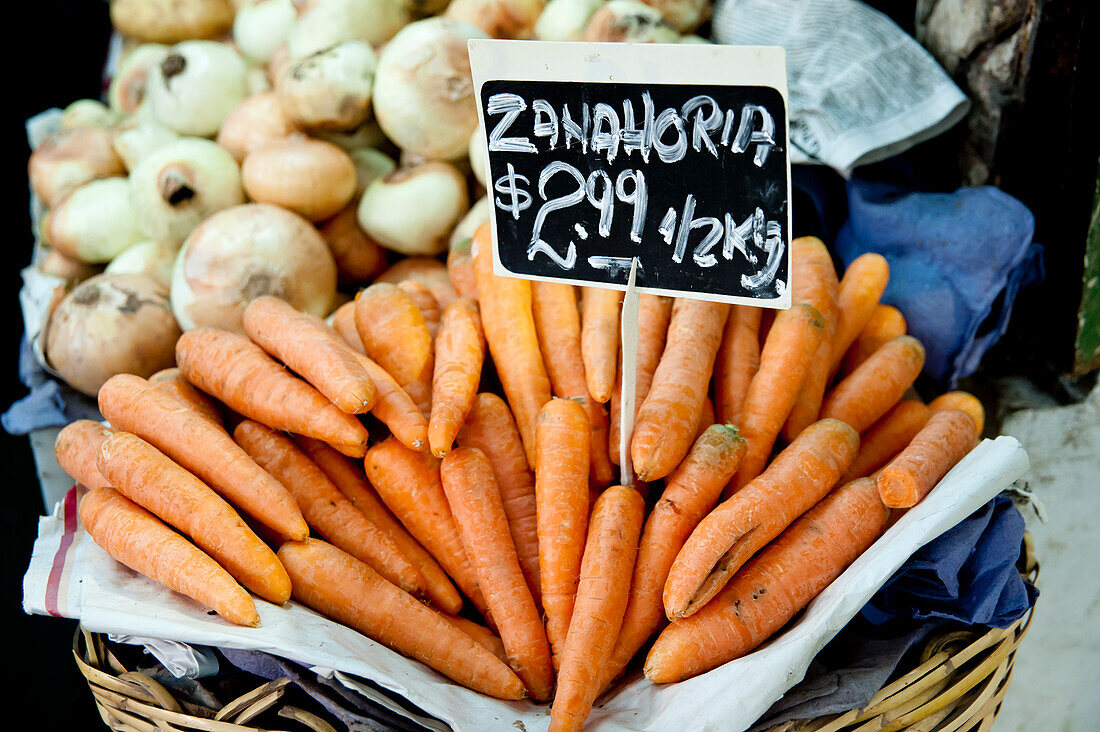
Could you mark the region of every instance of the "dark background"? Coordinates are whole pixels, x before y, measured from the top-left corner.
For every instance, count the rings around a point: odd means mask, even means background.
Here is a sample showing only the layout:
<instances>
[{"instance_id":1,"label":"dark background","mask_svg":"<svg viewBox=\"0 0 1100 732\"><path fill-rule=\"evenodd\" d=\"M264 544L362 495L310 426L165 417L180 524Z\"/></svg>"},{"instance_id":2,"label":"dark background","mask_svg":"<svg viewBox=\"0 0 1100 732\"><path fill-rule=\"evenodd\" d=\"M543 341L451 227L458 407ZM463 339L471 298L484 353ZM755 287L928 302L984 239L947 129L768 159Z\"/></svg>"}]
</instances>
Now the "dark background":
<instances>
[{"instance_id":1,"label":"dark background","mask_svg":"<svg viewBox=\"0 0 1100 732\"><path fill-rule=\"evenodd\" d=\"M998 146L993 181L1029 206L1037 218L1036 240L1046 245L1047 280L1039 287L1020 294L1009 332L983 362L983 379L1012 374L1026 375L1062 402L1080 399L1094 379L1069 377L1080 292L1084 238L1095 190L1098 145L1096 118L1084 113L1097 88L1097 44L1085 40L1095 36L1096 10L1088 0L1045 2L1023 103L1010 107ZM18 295L21 269L29 264L32 246L26 178L27 149L23 120L51 106L62 107L79 98L99 97L110 29L106 0L37 0L17 5L6 29L11 37L5 65L8 86L2 132L6 144L4 189L14 193L6 198L8 263L0 270L6 295L0 305L0 411L27 392L18 380L17 363L22 325ZM34 729L52 730L102 729L91 695L71 656L74 621L25 615L22 610L22 583L43 505L28 440L0 433L1 466L7 477L2 514L3 557L2 602L3 681L11 701L34 717ZM966 134L961 125L906 157L930 184L949 191L960 183L951 161ZM913 30L915 0L870 0L908 31ZM796 200L795 236L812 232L799 229Z\"/></svg>"}]
</instances>

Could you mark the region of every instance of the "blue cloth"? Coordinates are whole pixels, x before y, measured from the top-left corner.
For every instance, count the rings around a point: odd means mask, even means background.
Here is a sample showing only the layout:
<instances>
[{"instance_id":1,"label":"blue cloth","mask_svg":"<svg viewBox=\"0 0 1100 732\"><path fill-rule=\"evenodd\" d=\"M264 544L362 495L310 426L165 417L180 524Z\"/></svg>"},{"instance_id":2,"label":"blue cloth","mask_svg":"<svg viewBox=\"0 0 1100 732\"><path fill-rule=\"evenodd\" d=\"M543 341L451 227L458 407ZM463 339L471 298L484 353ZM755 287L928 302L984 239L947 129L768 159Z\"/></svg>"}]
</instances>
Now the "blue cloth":
<instances>
[{"instance_id":1,"label":"blue cloth","mask_svg":"<svg viewBox=\"0 0 1100 732\"><path fill-rule=\"evenodd\" d=\"M863 617L877 625L903 620L922 621L933 619L951 620L968 625L1007 627L1023 615L1035 602L1039 592L1032 584L1022 579L1016 567L1024 531L1024 520L1010 498L1003 493L962 522L916 552L862 610Z\"/></svg>"},{"instance_id":2,"label":"blue cloth","mask_svg":"<svg viewBox=\"0 0 1100 732\"><path fill-rule=\"evenodd\" d=\"M836 236L835 249L845 266L864 252L878 252L888 259L892 273L882 301L897 307L906 315L910 333L920 339L927 351L925 372L953 389L958 379L974 373L983 355L1005 332L1018 289L1042 277L1041 247L1033 241L1034 217L1022 203L995 187L962 187L951 193L920 192L894 182L884 182L855 177L847 183L849 217Z\"/></svg>"},{"instance_id":3,"label":"blue cloth","mask_svg":"<svg viewBox=\"0 0 1100 732\"><path fill-rule=\"evenodd\" d=\"M25 337L20 344L19 371L21 382L32 391L29 395L15 402L0 418L0 423L7 432L13 435L24 435L41 428L65 425L78 419L103 420L95 400L80 393L47 374L38 364Z\"/></svg>"}]
</instances>

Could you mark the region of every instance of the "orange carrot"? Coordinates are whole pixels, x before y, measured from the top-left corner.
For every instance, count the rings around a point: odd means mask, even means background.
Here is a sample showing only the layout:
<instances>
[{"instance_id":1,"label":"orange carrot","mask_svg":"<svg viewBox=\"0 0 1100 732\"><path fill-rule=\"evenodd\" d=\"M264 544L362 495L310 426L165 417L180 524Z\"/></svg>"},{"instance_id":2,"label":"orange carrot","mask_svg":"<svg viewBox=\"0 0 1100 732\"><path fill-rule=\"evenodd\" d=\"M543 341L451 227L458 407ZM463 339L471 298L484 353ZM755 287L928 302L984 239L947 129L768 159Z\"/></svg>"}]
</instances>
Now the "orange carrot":
<instances>
[{"instance_id":1,"label":"orange carrot","mask_svg":"<svg viewBox=\"0 0 1100 732\"><path fill-rule=\"evenodd\" d=\"M704 399L702 413L693 438L693 442L699 438L711 426L717 423L717 419L714 406L709 397Z\"/></svg>"},{"instance_id":2,"label":"orange carrot","mask_svg":"<svg viewBox=\"0 0 1100 732\"><path fill-rule=\"evenodd\" d=\"M840 373L846 375L850 373L868 357L885 343L895 338L907 334L907 324L905 318L896 307L880 304L875 307L870 318L846 353Z\"/></svg>"},{"instance_id":3,"label":"orange carrot","mask_svg":"<svg viewBox=\"0 0 1100 732\"><path fill-rule=\"evenodd\" d=\"M960 410L950 409L932 414L925 426L902 451L882 469L876 480L877 487L884 503L891 508L908 508L915 505L927 495L947 472L973 449L979 436L973 420L967 413Z\"/></svg>"},{"instance_id":4,"label":"orange carrot","mask_svg":"<svg viewBox=\"0 0 1100 732\"><path fill-rule=\"evenodd\" d=\"M425 581L427 598L448 615L458 613L462 606L461 597L446 574L429 552L414 539L403 526L389 511L370 485L361 469L355 466L344 456L323 442L295 435L294 442L325 474L337 488L365 517L393 539L401 552L420 572Z\"/></svg>"},{"instance_id":5,"label":"orange carrot","mask_svg":"<svg viewBox=\"0 0 1100 732\"><path fill-rule=\"evenodd\" d=\"M289 542L280 547L278 554L291 576L294 598L318 612L351 627L376 641L405 655L422 662L462 685L496 698L515 700L523 698L523 684L509 668L489 651L439 613L425 606L381 577L367 565L323 541L309 539L303 542Z\"/></svg>"},{"instance_id":6,"label":"orange carrot","mask_svg":"<svg viewBox=\"0 0 1100 732\"><path fill-rule=\"evenodd\" d=\"M424 317L425 323L433 339L436 337L441 321L443 308L427 286L418 280L409 279L398 282L398 287L409 294L420 313Z\"/></svg>"},{"instance_id":7,"label":"orange carrot","mask_svg":"<svg viewBox=\"0 0 1100 732\"><path fill-rule=\"evenodd\" d=\"M389 438L370 448L365 460L366 475L388 508L417 540L427 549L464 593L493 625L474 567L464 550L460 534L442 487L438 459L425 452L412 451L393 438Z\"/></svg>"},{"instance_id":8,"label":"orange carrot","mask_svg":"<svg viewBox=\"0 0 1100 732\"><path fill-rule=\"evenodd\" d=\"M647 656L644 672L653 683L668 683L690 678L751 652L785 625L879 537L887 527L891 512L880 501L871 479L859 479L833 491L801 517L747 565L730 582L715 599L691 617L667 626L657 639Z\"/></svg>"},{"instance_id":9,"label":"orange carrot","mask_svg":"<svg viewBox=\"0 0 1100 732\"><path fill-rule=\"evenodd\" d=\"M637 360L635 379L635 423L640 409L651 387L653 376L665 347L674 298L640 293L638 301L638 329ZM621 408L621 362L616 374L616 383L610 404L609 450L612 462L616 465L621 464L619 455Z\"/></svg>"},{"instance_id":10,"label":"orange carrot","mask_svg":"<svg viewBox=\"0 0 1100 732\"><path fill-rule=\"evenodd\" d=\"M593 287L581 287L581 349L588 391L597 402L605 403L610 400L613 388L619 351L620 317L621 304L623 295L619 291Z\"/></svg>"},{"instance_id":11,"label":"orange carrot","mask_svg":"<svg viewBox=\"0 0 1100 732\"><path fill-rule=\"evenodd\" d=\"M378 398L370 413L389 428L394 437L412 450L425 450L428 445L428 421L418 405L405 389L403 389L385 369L367 357L360 354L358 358L374 382Z\"/></svg>"},{"instance_id":12,"label":"orange carrot","mask_svg":"<svg viewBox=\"0 0 1100 732\"><path fill-rule=\"evenodd\" d=\"M630 661L650 637L665 621L662 593L670 568L689 535L703 517L713 509L724 487L732 477L745 450L745 443L734 426L716 424L709 427L695 443L692 450L669 480L666 489L648 517L641 538L630 588L630 597L614 652L606 665L599 685L601 689L622 672Z\"/></svg>"},{"instance_id":13,"label":"orange carrot","mask_svg":"<svg viewBox=\"0 0 1100 732\"><path fill-rule=\"evenodd\" d=\"M355 302L351 301L340 306L332 315L332 327L346 344L359 354L367 355L355 325Z\"/></svg>"},{"instance_id":14,"label":"orange carrot","mask_svg":"<svg viewBox=\"0 0 1100 732\"><path fill-rule=\"evenodd\" d=\"M838 285L836 272L829 251L819 239L812 237L803 237L792 242L792 264L793 302L812 305L822 316L824 327L822 339L812 357L783 429L783 437L789 443L805 428L817 420L829 380L829 361L838 319L838 306L837 299Z\"/></svg>"},{"instance_id":15,"label":"orange carrot","mask_svg":"<svg viewBox=\"0 0 1100 732\"><path fill-rule=\"evenodd\" d=\"M477 289L473 258L471 252L471 239L464 239L450 248L447 259L446 265L450 281L459 296L477 299Z\"/></svg>"},{"instance_id":16,"label":"orange carrot","mask_svg":"<svg viewBox=\"0 0 1100 732\"><path fill-rule=\"evenodd\" d=\"M754 479L763 471L780 430L785 422L793 405L811 357L817 350L824 333L824 322L819 312L812 306L801 304L777 313L761 353L759 369L751 381L739 416L738 427L747 444L746 452L734 480L725 495Z\"/></svg>"},{"instance_id":17,"label":"orange carrot","mask_svg":"<svg viewBox=\"0 0 1100 732\"><path fill-rule=\"evenodd\" d=\"M865 431L897 403L913 383L923 367L925 356L925 349L919 341L911 336L901 336L884 345L835 387L826 398L821 410L821 417L838 419L849 424L858 432Z\"/></svg>"},{"instance_id":18,"label":"orange carrot","mask_svg":"<svg viewBox=\"0 0 1100 732\"><path fill-rule=\"evenodd\" d=\"M152 514L108 486L92 490L82 499L79 511L81 522L93 541L119 562L174 591L181 593L212 609L228 621L239 625L257 627L261 622L252 598L221 565L163 523Z\"/></svg>"},{"instance_id":19,"label":"orange carrot","mask_svg":"<svg viewBox=\"0 0 1100 732\"><path fill-rule=\"evenodd\" d=\"M456 440L460 446L479 449L489 458L499 488L512 539L523 572L536 604L541 607L541 588L536 510L535 479L528 465L521 438L510 410L504 400L492 393L479 393Z\"/></svg>"},{"instance_id":20,"label":"orange carrot","mask_svg":"<svg viewBox=\"0 0 1100 732\"><path fill-rule=\"evenodd\" d=\"M527 280L495 276L492 270L490 223L486 222L475 233L473 241L477 283L482 322L490 352L506 396L520 431L529 465L535 466L535 421L540 409L551 399L551 386L544 364L532 313L531 283Z\"/></svg>"},{"instance_id":21,"label":"orange carrot","mask_svg":"<svg viewBox=\"0 0 1100 732\"><path fill-rule=\"evenodd\" d=\"M177 363L187 380L203 391L214 396L238 413L273 428L301 434L325 441L351 457L362 457L366 451L367 431L355 416L343 412L308 383L289 374L260 348L245 337L229 332L206 328L197 328L186 332L177 340L176 351Z\"/></svg>"},{"instance_id":22,"label":"orange carrot","mask_svg":"<svg viewBox=\"0 0 1100 732\"><path fill-rule=\"evenodd\" d=\"M833 487L855 458L859 444L858 434L847 424L833 419L825 419L811 425L780 453L760 476L742 488L703 519L688 538L669 571L663 594L663 600L667 618L677 620L692 615L717 593L748 559L818 501Z\"/></svg>"},{"instance_id":23,"label":"orange carrot","mask_svg":"<svg viewBox=\"0 0 1100 732\"><path fill-rule=\"evenodd\" d=\"M425 320L410 294L395 285L377 282L356 295L355 324L367 355L385 369L403 387L423 377L426 371L430 372L433 348L432 339Z\"/></svg>"},{"instance_id":24,"label":"orange carrot","mask_svg":"<svg viewBox=\"0 0 1100 732\"><path fill-rule=\"evenodd\" d=\"M118 491L187 536L246 588L275 604L282 604L290 598L290 579L274 553L244 522L232 507L203 483L147 442L130 433L119 432L106 439L100 448L98 463L100 471Z\"/></svg>"},{"instance_id":25,"label":"orange carrot","mask_svg":"<svg viewBox=\"0 0 1100 732\"><path fill-rule=\"evenodd\" d=\"M433 395L430 420L428 426L429 447L435 456L441 457L449 451L476 397L485 356L486 344L476 303L465 297L452 302L444 313L437 341L432 389Z\"/></svg>"},{"instance_id":26,"label":"orange carrot","mask_svg":"<svg viewBox=\"0 0 1100 732\"><path fill-rule=\"evenodd\" d=\"M897 404L862 435L860 449L856 459L841 478L842 484L858 478L870 475L900 452L926 424L931 413L928 407L918 400L904 400Z\"/></svg>"},{"instance_id":27,"label":"orange carrot","mask_svg":"<svg viewBox=\"0 0 1100 732\"><path fill-rule=\"evenodd\" d=\"M60 431L55 439L54 451L58 464L64 472L76 481L88 488L111 487L111 483L98 469L97 462L99 449L103 442L114 433L112 429L92 420L82 419L68 424Z\"/></svg>"},{"instance_id":28,"label":"orange carrot","mask_svg":"<svg viewBox=\"0 0 1100 732\"><path fill-rule=\"evenodd\" d=\"M882 255L872 252L867 252L855 258L847 267L841 281L838 295L839 317L830 357L829 375L831 379L839 369L846 353L867 325L878 305L889 279L889 264Z\"/></svg>"},{"instance_id":29,"label":"orange carrot","mask_svg":"<svg viewBox=\"0 0 1100 732\"><path fill-rule=\"evenodd\" d=\"M211 399L187 382L177 366L154 373L148 380L156 389L181 399L197 411L207 417L216 425L223 426L222 415Z\"/></svg>"},{"instance_id":30,"label":"orange carrot","mask_svg":"<svg viewBox=\"0 0 1100 732\"><path fill-rule=\"evenodd\" d=\"M398 284L407 280L415 280L427 286L441 308L445 308L459 295L450 281L446 266L436 258L424 256L414 256L400 259L375 279L376 283Z\"/></svg>"},{"instance_id":31,"label":"orange carrot","mask_svg":"<svg viewBox=\"0 0 1100 732\"><path fill-rule=\"evenodd\" d=\"M425 582L421 574L402 553L394 541L353 506L319 468L293 444L290 438L254 421L244 420L234 429L234 438L258 464L281 481L293 495L309 525L325 539L369 565L388 580L411 594L422 595L425 590Z\"/></svg>"},{"instance_id":32,"label":"orange carrot","mask_svg":"<svg viewBox=\"0 0 1100 732\"><path fill-rule=\"evenodd\" d=\"M542 603L546 619L546 628L555 663L555 669L559 666L573 612L589 511L589 455L587 418L582 406L573 400L554 398L539 413L536 429L536 446L537 454L535 480L539 557Z\"/></svg>"},{"instance_id":33,"label":"orange carrot","mask_svg":"<svg viewBox=\"0 0 1100 732\"><path fill-rule=\"evenodd\" d=\"M978 435L983 432L985 423L985 411L981 402L974 395L964 391L953 391L941 395L932 400L928 406L931 414L950 409L958 409L967 413L974 422Z\"/></svg>"},{"instance_id":34,"label":"orange carrot","mask_svg":"<svg viewBox=\"0 0 1100 732\"><path fill-rule=\"evenodd\" d=\"M619 635L631 590L630 581L635 562L645 505L642 497L631 487L613 486L602 493L593 510L588 531L574 611L561 663L557 689L551 711L550 732L581 731L602 686L601 681Z\"/></svg>"},{"instance_id":35,"label":"orange carrot","mask_svg":"<svg viewBox=\"0 0 1100 732\"><path fill-rule=\"evenodd\" d=\"M586 371L582 353L581 323L576 300L576 289L570 284L534 281L531 285L534 322L541 350L555 397L581 399L589 420L590 430L590 470L592 482L601 487L609 485L613 479L613 469L608 450L608 418L603 406L590 395L585 376Z\"/></svg>"},{"instance_id":36,"label":"orange carrot","mask_svg":"<svg viewBox=\"0 0 1100 732\"><path fill-rule=\"evenodd\" d=\"M306 380L341 410L349 414L361 414L369 411L376 399L374 384L362 365L356 360L354 352L339 338L334 337L332 330L320 318L297 310L285 301L271 296L261 296L251 301L244 310L243 321L245 330L251 340Z\"/></svg>"},{"instance_id":37,"label":"orange carrot","mask_svg":"<svg viewBox=\"0 0 1100 732\"><path fill-rule=\"evenodd\" d=\"M441 615L450 623L471 637L478 643L506 664L508 663L508 657L501 639L488 628L460 616L450 615Z\"/></svg>"},{"instance_id":38,"label":"orange carrot","mask_svg":"<svg viewBox=\"0 0 1100 732\"><path fill-rule=\"evenodd\" d=\"M473 564L488 607L495 620L512 668L523 681L530 697L537 701L548 701L552 693L554 678L549 646L541 618L525 580L511 538L499 490L488 458L476 448L459 448L445 455L441 464L441 480L467 555Z\"/></svg>"},{"instance_id":39,"label":"orange carrot","mask_svg":"<svg viewBox=\"0 0 1100 732\"><path fill-rule=\"evenodd\" d=\"M714 395L717 420L728 425L737 422L751 380L759 367L760 357L760 343L758 339L763 308L742 305L732 305L714 367Z\"/></svg>"},{"instance_id":40,"label":"orange carrot","mask_svg":"<svg viewBox=\"0 0 1100 732\"><path fill-rule=\"evenodd\" d=\"M728 304L679 298L673 307L666 345L654 374L650 389L639 411L630 447L634 471L642 481L652 481L664 477L673 471L690 449L706 399L716 354L720 344L729 310Z\"/></svg>"},{"instance_id":41,"label":"orange carrot","mask_svg":"<svg viewBox=\"0 0 1100 732\"><path fill-rule=\"evenodd\" d=\"M119 374L108 379L98 393L99 409L115 428L136 434L192 473L233 505L284 537L298 539L308 537L309 529L296 502L284 486L253 462L223 429L169 395L161 393L143 379L134 375Z\"/></svg>"}]
</instances>

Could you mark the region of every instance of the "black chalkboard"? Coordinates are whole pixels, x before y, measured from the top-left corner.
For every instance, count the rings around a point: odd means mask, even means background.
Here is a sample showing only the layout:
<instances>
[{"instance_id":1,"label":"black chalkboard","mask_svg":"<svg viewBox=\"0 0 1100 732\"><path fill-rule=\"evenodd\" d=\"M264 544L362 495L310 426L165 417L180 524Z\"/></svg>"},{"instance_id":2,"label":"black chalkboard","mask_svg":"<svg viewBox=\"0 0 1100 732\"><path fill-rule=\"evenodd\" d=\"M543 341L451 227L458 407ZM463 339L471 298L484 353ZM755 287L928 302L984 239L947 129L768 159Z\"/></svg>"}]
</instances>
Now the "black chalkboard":
<instances>
[{"instance_id":1,"label":"black chalkboard","mask_svg":"<svg viewBox=\"0 0 1100 732\"><path fill-rule=\"evenodd\" d=\"M785 100L773 87L512 80L486 80L479 93L488 145L489 194L493 203L499 262L512 275L625 287L632 257L638 257L638 289L722 300L748 299L781 307L789 281L789 182Z\"/></svg>"}]
</instances>

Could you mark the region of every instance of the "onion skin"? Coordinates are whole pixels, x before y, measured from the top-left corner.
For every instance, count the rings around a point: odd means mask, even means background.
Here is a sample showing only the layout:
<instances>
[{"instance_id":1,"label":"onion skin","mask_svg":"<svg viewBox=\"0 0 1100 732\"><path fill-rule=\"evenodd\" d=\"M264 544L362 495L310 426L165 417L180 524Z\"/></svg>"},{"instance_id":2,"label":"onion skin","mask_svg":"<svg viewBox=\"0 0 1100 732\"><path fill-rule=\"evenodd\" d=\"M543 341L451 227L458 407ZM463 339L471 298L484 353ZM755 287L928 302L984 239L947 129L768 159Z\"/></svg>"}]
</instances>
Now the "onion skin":
<instances>
[{"instance_id":1,"label":"onion skin","mask_svg":"<svg viewBox=\"0 0 1100 732\"><path fill-rule=\"evenodd\" d=\"M110 82L108 97L111 108L126 116L131 116L143 109L146 98L146 87L150 73L170 52L169 46L163 44L147 43L134 48L120 61L117 72Z\"/></svg>"},{"instance_id":2,"label":"onion skin","mask_svg":"<svg viewBox=\"0 0 1100 732\"><path fill-rule=\"evenodd\" d=\"M98 128L88 126L48 137L31 155L28 164L28 176L33 190L47 207L54 207L69 193L86 183L97 179L125 175L127 170L113 148L111 132Z\"/></svg>"},{"instance_id":3,"label":"onion skin","mask_svg":"<svg viewBox=\"0 0 1100 732\"><path fill-rule=\"evenodd\" d=\"M444 17L467 23L480 29L492 38L503 39L531 39L534 35L534 27L544 7L544 0L451 0L444 13Z\"/></svg>"},{"instance_id":4,"label":"onion skin","mask_svg":"<svg viewBox=\"0 0 1100 732\"><path fill-rule=\"evenodd\" d=\"M45 353L47 361L66 382L83 393L94 397L107 378L119 373L131 373L145 378L162 369L171 367L175 361L175 345L181 331L170 309L167 287L152 276L127 274L100 274L81 283L68 294L51 314L47 329Z\"/></svg>"},{"instance_id":5,"label":"onion skin","mask_svg":"<svg viewBox=\"0 0 1100 732\"><path fill-rule=\"evenodd\" d=\"M240 165L250 151L271 142L283 139L298 131L297 127L285 113L275 92L267 91L247 97L231 111L220 127L216 140Z\"/></svg>"},{"instance_id":6,"label":"onion skin","mask_svg":"<svg viewBox=\"0 0 1100 732\"><path fill-rule=\"evenodd\" d=\"M276 78L275 90L286 115L299 126L310 129L351 130L363 123L369 117L373 77L378 58L369 44L359 41L347 41L300 59L285 67Z\"/></svg>"},{"instance_id":7,"label":"onion skin","mask_svg":"<svg viewBox=\"0 0 1100 732\"><path fill-rule=\"evenodd\" d=\"M360 201L358 215L359 224L367 234L387 248L408 255L434 255L446 251L450 233L469 208L466 178L453 166L445 162L432 161L408 168L402 168L371 183Z\"/></svg>"},{"instance_id":8,"label":"onion skin","mask_svg":"<svg viewBox=\"0 0 1100 732\"><path fill-rule=\"evenodd\" d=\"M219 37L229 32L234 19L233 10L226 0L110 0L110 16L112 24L123 34L143 41L169 44L190 39L206 39Z\"/></svg>"},{"instance_id":9,"label":"onion skin","mask_svg":"<svg viewBox=\"0 0 1100 732\"><path fill-rule=\"evenodd\" d=\"M127 179L120 177L112 177L89 182L74 191L48 213L46 228L46 237L51 246L67 256L91 264L101 264L109 261L139 239L131 206Z\"/></svg>"},{"instance_id":10,"label":"onion skin","mask_svg":"<svg viewBox=\"0 0 1100 732\"><path fill-rule=\"evenodd\" d=\"M231 110L248 96L247 66L241 56L230 46L213 41L193 40L179 43L171 48L169 55L159 64L152 69L147 82L147 96L154 119L181 134L202 137L213 137Z\"/></svg>"},{"instance_id":11,"label":"onion skin","mask_svg":"<svg viewBox=\"0 0 1100 732\"><path fill-rule=\"evenodd\" d=\"M669 22L662 17L659 11L637 0L611 0L592 15L585 30L583 40L597 42L674 43L678 42L679 35Z\"/></svg>"},{"instance_id":12,"label":"onion skin","mask_svg":"<svg viewBox=\"0 0 1100 732\"><path fill-rule=\"evenodd\" d=\"M172 308L182 328L215 327L244 335L243 310L251 300L264 294L280 297L298 309L322 317L328 314L335 298L337 274L335 261L323 237L310 223L297 214L274 205L253 203L226 209L211 216L191 233L177 257L172 271L171 294Z\"/></svg>"},{"instance_id":13,"label":"onion skin","mask_svg":"<svg viewBox=\"0 0 1100 732\"><path fill-rule=\"evenodd\" d=\"M350 202L355 193L357 181L356 169L349 156L336 146L319 140L298 136L293 136L271 143L251 152L245 159L241 172L244 189L250 199L257 202L275 204L291 210L314 222L322 221L335 215Z\"/></svg>"}]
</instances>

